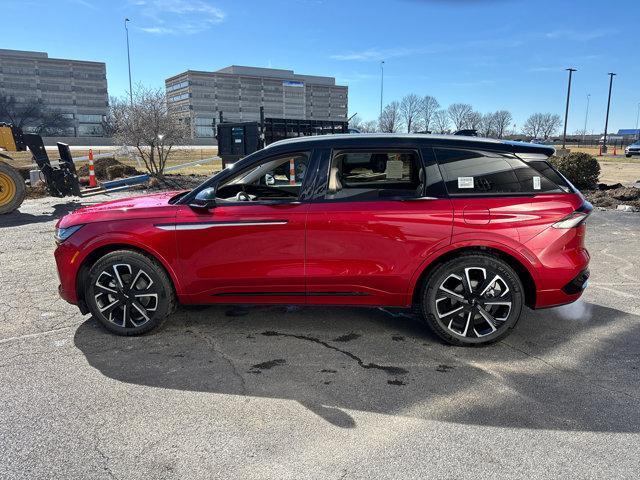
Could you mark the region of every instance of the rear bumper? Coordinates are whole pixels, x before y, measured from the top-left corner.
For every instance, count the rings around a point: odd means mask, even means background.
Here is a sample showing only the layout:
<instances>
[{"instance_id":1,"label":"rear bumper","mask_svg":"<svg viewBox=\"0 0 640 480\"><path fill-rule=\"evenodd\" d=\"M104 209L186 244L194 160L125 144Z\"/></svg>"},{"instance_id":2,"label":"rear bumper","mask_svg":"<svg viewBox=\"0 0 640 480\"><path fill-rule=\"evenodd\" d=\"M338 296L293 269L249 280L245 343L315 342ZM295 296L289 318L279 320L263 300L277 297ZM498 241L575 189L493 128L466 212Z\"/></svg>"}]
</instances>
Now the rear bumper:
<instances>
[{"instance_id":1,"label":"rear bumper","mask_svg":"<svg viewBox=\"0 0 640 480\"><path fill-rule=\"evenodd\" d=\"M568 295L580 294L584 291L587 286L590 273L587 268L579 273L576 277L566 284L562 289L563 292Z\"/></svg>"},{"instance_id":2,"label":"rear bumper","mask_svg":"<svg viewBox=\"0 0 640 480\"><path fill-rule=\"evenodd\" d=\"M538 260L536 284L537 285L536 294L535 308L546 308L570 303L575 301L580 297L587 285L588 273L588 266L590 257L584 246L584 237L587 229L584 224L575 228L565 229L550 228L544 232L536 239L537 247L532 249Z\"/></svg>"}]
</instances>

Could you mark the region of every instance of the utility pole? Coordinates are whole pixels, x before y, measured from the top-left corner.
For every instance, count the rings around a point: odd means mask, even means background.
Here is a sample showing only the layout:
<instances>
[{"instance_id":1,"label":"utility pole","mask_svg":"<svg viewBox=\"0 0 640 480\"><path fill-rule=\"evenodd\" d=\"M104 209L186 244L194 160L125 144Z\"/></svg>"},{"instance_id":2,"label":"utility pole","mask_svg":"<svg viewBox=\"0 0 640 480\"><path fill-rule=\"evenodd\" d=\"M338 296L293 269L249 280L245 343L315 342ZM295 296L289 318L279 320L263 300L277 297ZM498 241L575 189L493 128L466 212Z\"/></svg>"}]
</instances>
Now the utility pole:
<instances>
[{"instance_id":1,"label":"utility pole","mask_svg":"<svg viewBox=\"0 0 640 480\"><path fill-rule=\"evenodd\" d=\"M128 76L129 80L130 98L130 102L133 106L132 86L131 71L130 54L129 39L127 22L131 21L127 18L125 18L124 23L125 28L126 32L127 52L128 66Z\"/></svg>"},{"instance_id":2,"label":"utility pole","mask_svg":"<svg viewBox=\"0 0 640 480\"><path fill-rule=\"evenodd\" d=\"M381 76L380 98L380 118L382 117L383 107L383 95L384 75L384 60L380 62Z\"/></svg>"},{"instance_id":3,"label":"utility pole","mask_svg":"<svg viewBox=\"0 0 640 480\"><path fill-rule=\"evenodd\" d=\"M607 152L607 136L608 124L610 109L610 102L611 98L612 88L613 77L618 74L609 71L610 80L608 97L608 101L606 115L605 126L603 140L603 145L602 152L605 153Z\"/></svg>"},{"instance_id":4,"label":"utility pole","mask_svg":"<svg viewBox=\"0 0 640 480\"><path fill-rule=\"evenodd\" d=\"M563 143L562 148L565 149L566 141L566 136L568 116L570 97L572 77L572 73L578 70L572 68L568 68L566 69L569 73L568 86L566 103L565 116L563 136Z\"/></svg>"},{"instance_id":5,"label":"utility pole","mask_svg":"<svg viewBox=\"0 0 640 480\"><path fill-rule=\"evenodd\" d=\"M585 136L587 131L587 127L589 110L590 98L590 94L587 94L587 103L585 117L585 121L584 125L582 142L585 143Z\"/></svg>"}]
</instances>

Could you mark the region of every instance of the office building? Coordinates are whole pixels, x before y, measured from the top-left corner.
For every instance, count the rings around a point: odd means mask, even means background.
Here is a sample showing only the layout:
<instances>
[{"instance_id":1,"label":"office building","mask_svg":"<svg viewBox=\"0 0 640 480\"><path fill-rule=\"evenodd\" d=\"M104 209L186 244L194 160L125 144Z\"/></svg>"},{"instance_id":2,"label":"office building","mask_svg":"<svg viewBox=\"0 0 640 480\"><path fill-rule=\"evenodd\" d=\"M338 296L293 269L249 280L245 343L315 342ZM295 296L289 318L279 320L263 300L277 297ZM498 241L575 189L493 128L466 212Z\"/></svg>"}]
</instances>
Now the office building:
<instances>
[{"instance_id":1,"label":"office building","mask_svg":"<svg viewBox=\"0 0 640 480\"><path fill-rule=\"evenodd\" d=\"M218 122L219 112L223 112L224 121L259 121L260 107L264 107L265 117L296 119L303 119L345 121L347 117L348 95L348 87L336 85L334 77L328 77L296 74L291 70L238 66L233 65L213 72L195 71L190 70L167 79L165 83L169 108L184 121L190 124L193 137L213 137L213 122Z\"/></svg>"},{"instance_id":2,"label":"office building","mask_svg":"<svg viewBox=\"0 0 640 480\"><path fill-rule=\"evenodd\" d=\"M69 126L59 133L60 136L103 136L102 124L103 116L107 113L108 103L106 72L105 63L89 61L49 58L48 53L0 49L0 95L15 97L18 103L25 103L37 98L46 109L57 111L69 119ZM25 128L28 132L31 128Z\"/></svg>"}]
</instances>

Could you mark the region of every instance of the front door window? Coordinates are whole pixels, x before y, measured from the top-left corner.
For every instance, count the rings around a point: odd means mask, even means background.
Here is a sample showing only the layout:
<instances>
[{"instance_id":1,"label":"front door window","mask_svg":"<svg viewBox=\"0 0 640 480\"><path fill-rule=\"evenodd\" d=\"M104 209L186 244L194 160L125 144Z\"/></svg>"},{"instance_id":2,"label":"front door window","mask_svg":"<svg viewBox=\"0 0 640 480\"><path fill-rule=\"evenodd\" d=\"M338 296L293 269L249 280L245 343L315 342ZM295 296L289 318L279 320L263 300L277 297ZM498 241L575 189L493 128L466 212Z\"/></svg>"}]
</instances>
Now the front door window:
<instances>
[{"instance_id":1,"label":"front door window","mask_svg":"<svg viewBox=\"0 0 640 480\"><path fill-rule=\"evenodd\" d=\"M295 153L268 159L258 165L242 171L228 179L219 186L216 192L216 200L222 203L229 202L296 201L300 196L302 185L308 172L309 162L309 155L305 153Z\"/></svg>"}]
</instances>

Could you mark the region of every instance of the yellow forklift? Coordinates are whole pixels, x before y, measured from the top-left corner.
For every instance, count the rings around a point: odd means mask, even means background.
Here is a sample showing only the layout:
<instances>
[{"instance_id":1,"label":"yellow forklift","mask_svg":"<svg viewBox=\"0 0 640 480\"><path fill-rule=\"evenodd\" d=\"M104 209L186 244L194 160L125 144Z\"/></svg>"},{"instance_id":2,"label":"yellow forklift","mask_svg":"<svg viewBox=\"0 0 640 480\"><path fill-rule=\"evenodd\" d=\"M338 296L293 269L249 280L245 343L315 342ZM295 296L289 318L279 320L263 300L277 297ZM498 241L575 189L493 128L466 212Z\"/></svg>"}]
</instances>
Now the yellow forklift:
<instances>
[{"instance_id":1,"label":"yellow forklift","mask_svg":"<svg viewBox=\"0 0 640 480\"><path fill-rule=\"evenodd\" d=\"M26 192L25 182L18 170L9 163L13 159L4 152L17 152L29 150L32 154L33 159L42 173L48 192L54 197L80 196L80 188L74 162L68 145L63 143L57 143L58 150L60 155L59 166L52 166L40 135L24 133L21 128L5 123L0 123L0 214L10 213L19 208L25 198Z\"/></svg>"}]
</instances>

